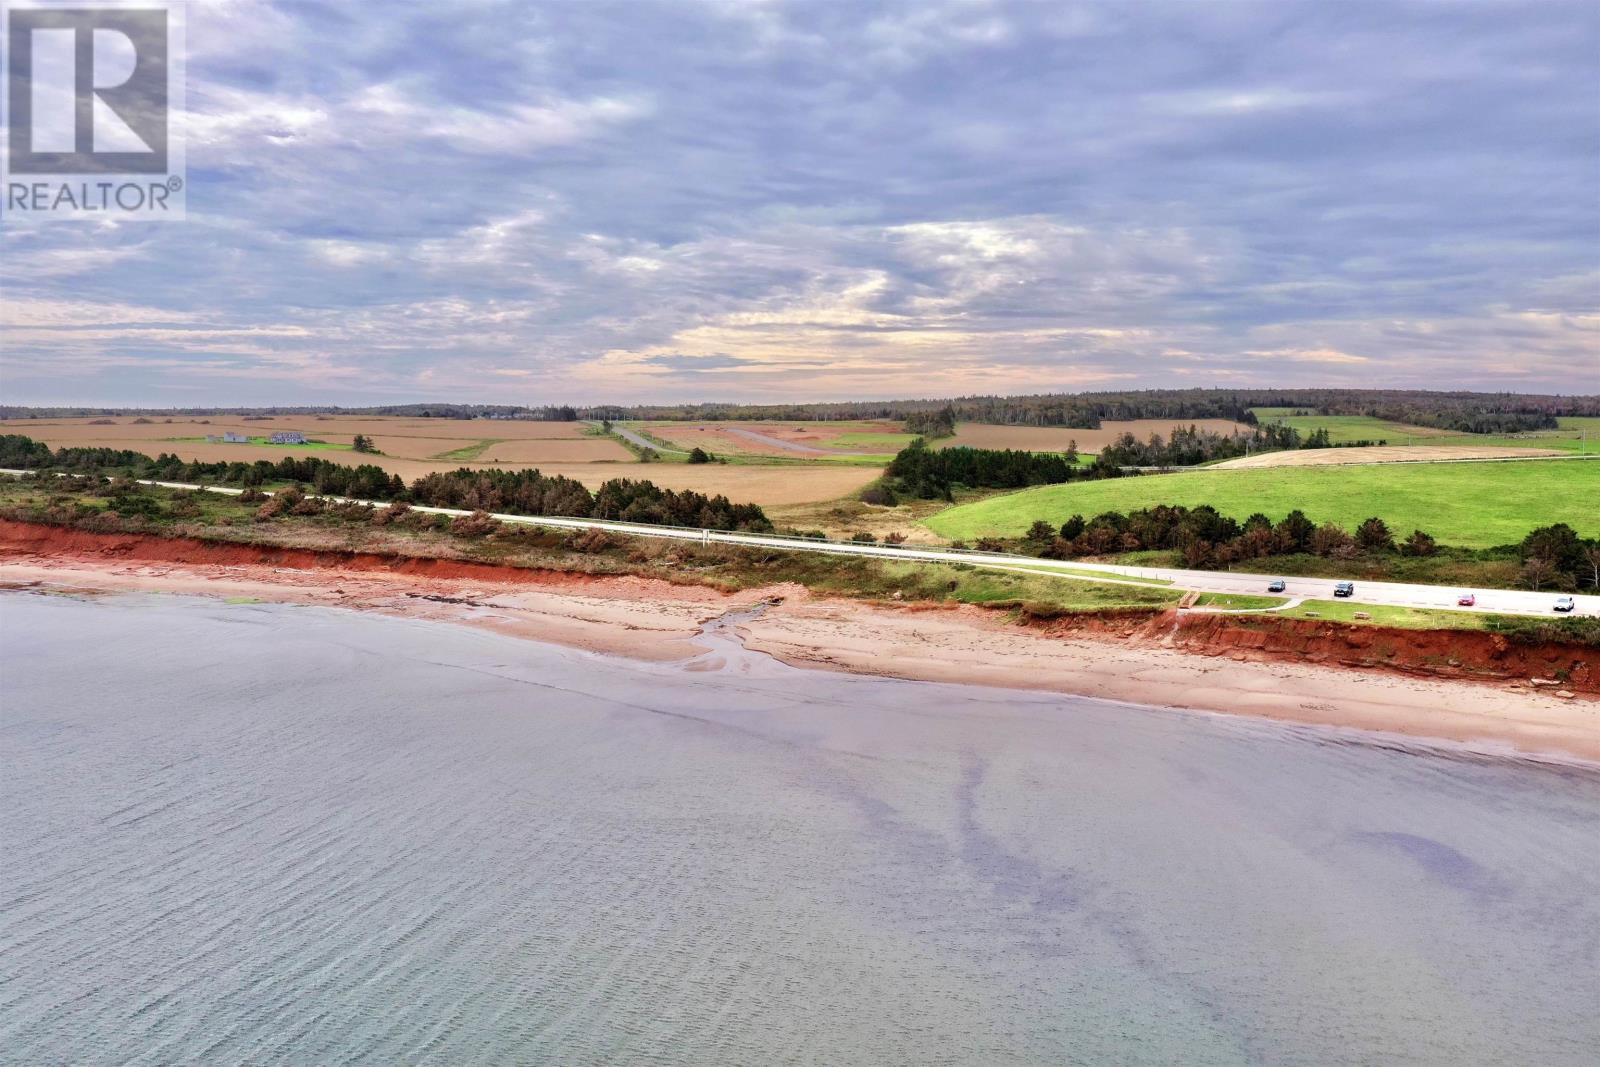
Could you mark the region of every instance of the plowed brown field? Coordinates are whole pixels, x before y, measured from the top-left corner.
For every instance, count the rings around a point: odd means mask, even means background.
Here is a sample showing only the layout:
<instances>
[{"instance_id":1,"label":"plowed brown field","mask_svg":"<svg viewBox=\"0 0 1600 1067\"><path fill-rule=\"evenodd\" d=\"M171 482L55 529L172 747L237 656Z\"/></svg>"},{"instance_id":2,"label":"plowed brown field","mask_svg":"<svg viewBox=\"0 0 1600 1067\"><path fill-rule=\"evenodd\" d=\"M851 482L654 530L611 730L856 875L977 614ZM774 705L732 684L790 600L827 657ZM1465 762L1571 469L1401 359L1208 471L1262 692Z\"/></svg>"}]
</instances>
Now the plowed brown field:
<instances>
[{"instance_id":1,"label":"plowed brown field","mask_svg":"<svg viewBox=\"0 0 1600 1067\"><path fill-rule=\"evenodd\" d=\"M658 422L646 424L645 429L650 435L683 449L700 447L717 454L773 456L795 458L796 450L755 440L729 430L741 428L783 441L819 449L835 450L829 442L846 433L902 434L904 430L902 423L874 421L820 422L717 421L713 422ZM863 447L858 449L836 449L840 451L871 452L875 449Z\"/></svg>"},{"instance_id":2,"label":"plowed brown field","mask_svg":"<svg viewBox=\"0 0 1600 1067\"><path fill-rule=\"evenodd\" d=\"M635 458L629 450L612 438L590 437L581 439L513 440L503 441L492 446L479 457L479 461L518 464L545 464L555 462L614 462L633 463Z\"/></svg>"},{"instance_id":3,"label":"plowed brown field","mask_svg":"<svg viewBox=\"0 0 1600 1067\"><path fill-rule=\"evenodd\" d=\"M858 490L879 473L876 468L820 463L816 466L744 467L733 465L638 464L617 441L585 435L583 423L364 417L279 416L247 420L238 416L177 416L140 423L121 415L108 424L93 424L91 419L20 419L0 422L0 433L20 433L54 446L84 446L128 449L151 455L167 452L188 460L252 462L310 455L345 464L370 463L409 480L434 472L458 469L515 469L534 466L547 474L570 477L592 488L614 477L646 478L663 487L726 495L735 502L768 505L800 504L832 500ZM312 438L347 445L356 432L371 436L384 455L362 455L350 451L307 447L209 443L203 440L176 440L232 431L257 437L286 429L299 429ZM472 461L438 460L427 458L487 440L497 440Z\"/></svg>"}]
</instances>

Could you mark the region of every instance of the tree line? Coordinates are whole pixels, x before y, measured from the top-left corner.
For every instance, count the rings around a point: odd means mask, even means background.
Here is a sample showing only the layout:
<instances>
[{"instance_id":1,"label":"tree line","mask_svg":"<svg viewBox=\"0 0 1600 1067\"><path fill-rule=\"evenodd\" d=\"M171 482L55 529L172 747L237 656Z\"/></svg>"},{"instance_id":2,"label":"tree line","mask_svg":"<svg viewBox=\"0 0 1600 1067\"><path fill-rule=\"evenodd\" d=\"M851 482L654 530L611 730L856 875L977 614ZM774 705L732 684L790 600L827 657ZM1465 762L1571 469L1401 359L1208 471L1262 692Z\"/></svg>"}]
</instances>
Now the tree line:
<instances>
[{"instance_id":1,"label":"tree line","mask_svg":"<svg viewBox=\"0 0 1600 1067\"><path fill-rule=\"evenodd\" d=\"M269 483L288 482L311 486L318 494L489 512L590 518L724 530L767 532L773 527L758 504L734 504L724 495L709 496L695 491L663 489L646 480L612 479L592 492L579 482L562 476L547 476L536 470L459 470L429 474L408 483L372 464L351 467L318 458L288 456L276 461L186 461L168 453L153 458L135 451L100 448L55 448L21 435L0 435L0 467L91 474L122 474L143 479L255 488Z\"/></svg>"},{"instance_id":2,"label":"tree line","mask_svg":"<svg viewBox=\"0 0 1600 1067\"><path fill-rule=\"evenodd\" d=\"M1350 531L1335 522L1315 523L1297 508L1276 522L1259 512L1240 522L1208 506L1158 505L1128 512L1108 511L1088 519L1076 514L1058 527L1042 519L1034 522L1023 537L1023 546L1043 558L1070 559L1153 550L1177 550L1187 568L1220 569L1235 563L1303 553L1338 560L1385 554L1431 558L1442 548L1433 536L1418 528L1402 538L1382 517L1369 517ZM1600 588L1600 539L1583 539L1566 523L1535 528L1515 548L1519 580L1531 590ZM987 538L978 547L1003 550L1005 543Z\"/></svg>"},{"instance_id":3,"label":"tree line","mask_svg":"<svg viewBox=\"0 0 1600 1067\"><path fill-rule=\"evenodd\" d=\"M1223 434L1190 426L1175 426L1167 439L1156 433L1143 442L1126 432L1100 452L1100 458L1110 465L1165 467L1189 466L1264 452L1301 447L1300 435L1294 428L1274 423L1259 426L1249 434Z\"/></svg>"},{"instance_id":4,"label":"tree line","mask_svg":"<svg viewBox=\"0 0 1600 1067\"><path fill-rule=\"evenodd\" d=\"M648 419L703 421L766 419L814 421L877 419L900 421L950 408L954 420L996 424L1098 428L1103 421L1170 419L1175 422L1219 418L1255 425L1255 407L1274 407L1327 415L1366 415L1412 424L1484 434L1551 428L1558 416L1600 416L1600 395L1572 396L1454 391L1331 389L1153 389L1016 396L980 395L955 398L903 399L816 403L635 405L487 405L428 403L355 408L315 407L120 409L82 407L30 408L0 404L0 418L28 418L144 414L165 415L278 414L391 415L443 418L512 418L550 421Z\"/></svg>"},{"instance_id":5,"label":"tree line","mask_svg":"<svg viewBox=\"0 0 1600 1067\"><path fill-rule=\"evenodd\" d=\"M1017 488L1066 482L1078 477L1099 476L1080 473L1075 450L1065 454L977 448L963 446L932 450L920 437L893 458L886 469L882 486L875 487L881 495L887 486L887 498L871 499L872 488L862 498L870 503L893 503L893 494L902 493L928 499L951 499L955 487Z\"/></svg>"},{"instance_id":6,"label":"tree line","mask_svg":"<svg viewBox=\"0 0 1600 1067\"><path fill-rule=\"evenodd\" d=\"M929 412L915 411L905 417L905 432L932 439L954 436L957 418L953 405L947 404L934 411Z\"/></svg>"},{"instance_id":7,"label":"tree line","mask_svg":"<svg viewBox=\"0 0 1600 1067\"><path fill-rule=\"evenodd\" d=\"M1600 539L1582 539L1569 524L1558 523L1533 530L1519 545L1520 557L1523 562L1521 574L1523 582L1536 591L1545 588L1572 589L1584 584L1600 591Z\"/></svg>"},{"instance_id":8,"label":"tree line","mask_svg":"<svg viewBox=\"0 0 1600 1067\"><path fill-rule=\"evenodd\" d=\"M1293 510L1275 524L1266 514L1255 513L1241 523L1209 506L1158 505L1125 513L1111 510L1088 519L1076 514L1058 528L1040 519L1031 526L1024 539L1044 558L1067 559L1151 550L1179 550L1185 565L1197 569L1223 567L1236 562L1281 555L1308 554L1337 559L1350 559L1361 553L1396 553L1412 556L1432 556L1439 550L1435 538L1418 529L1400 541L1384 520L1376 516L1363 521L1353 532L1333 523L1316 524L1300 510Z\"/></svg>"},{"instance_id":9,"label":"tree line","mask_svg":"<svg viewBox=\"0 0 1600 1067\"><path fill-rule=\"evenodd\" d=\"M863 492L862 500L876 504L893 504L899 494L929 499L952 499L956 487L1009 489L1122 476L1126 467L1169 467L1188 466L1267 451L1297 447L1301 437L1294 429L1277 424L1259 426L1253 433L1227 435L1193 427L1175 427L1169 439L1153 433L1145 442L1125 433L1101 451L1092 464L1082 465L1074 442L1064 454L1006 449L985 449L962 446L933 449L921 437L897 454L887 467L882 481Z\"/></svg>"}]
</instances>

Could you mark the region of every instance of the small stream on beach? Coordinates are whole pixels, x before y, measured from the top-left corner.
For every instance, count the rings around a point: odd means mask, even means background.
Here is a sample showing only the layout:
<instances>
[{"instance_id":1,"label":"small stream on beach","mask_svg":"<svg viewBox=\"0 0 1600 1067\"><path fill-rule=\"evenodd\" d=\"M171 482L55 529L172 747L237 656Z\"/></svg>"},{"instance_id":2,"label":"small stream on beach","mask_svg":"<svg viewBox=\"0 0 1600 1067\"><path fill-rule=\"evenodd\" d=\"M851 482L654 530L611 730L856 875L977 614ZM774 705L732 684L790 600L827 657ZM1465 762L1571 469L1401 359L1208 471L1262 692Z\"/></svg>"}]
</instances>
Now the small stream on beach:
<instances>
[{"instance_id":1,"label":"small stream on beach","mask_svg":"<svg viewBox=\"0 0 1600 1067\"><path fill-rule=\"evenodd\" d=\"M742 648L734 614L706 627L703 655L685 664L643 664L537 644L464 627L305 608L141 595L86 599L0 593L0 1063L366 1063L1537 1064L1594 1064L1600 1048L1600 771L1350 733L1064 697L798 670Z\"/></svg>"}]
</instances>

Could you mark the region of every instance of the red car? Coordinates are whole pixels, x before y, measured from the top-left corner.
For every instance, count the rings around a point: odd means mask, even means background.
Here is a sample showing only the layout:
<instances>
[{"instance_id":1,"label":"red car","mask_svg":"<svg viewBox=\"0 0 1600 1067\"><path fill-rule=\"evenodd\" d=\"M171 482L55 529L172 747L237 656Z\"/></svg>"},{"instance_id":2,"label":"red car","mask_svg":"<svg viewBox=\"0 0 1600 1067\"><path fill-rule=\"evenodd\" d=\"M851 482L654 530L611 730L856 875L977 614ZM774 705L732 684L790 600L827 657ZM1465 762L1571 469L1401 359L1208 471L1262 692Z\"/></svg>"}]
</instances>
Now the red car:
<instances>
[{"instance_id":1,"label":"red car","mask_svg":"<svg viewBox=\"0 0 1600 1067\"><path fill-rule=\"evenodd\" d=\"M1475 594L1470 593L1462 593L1458 598L1457 602L1458 606L1469 607L1474 606L1476 602Z\"/></svg>"}]
</instances>

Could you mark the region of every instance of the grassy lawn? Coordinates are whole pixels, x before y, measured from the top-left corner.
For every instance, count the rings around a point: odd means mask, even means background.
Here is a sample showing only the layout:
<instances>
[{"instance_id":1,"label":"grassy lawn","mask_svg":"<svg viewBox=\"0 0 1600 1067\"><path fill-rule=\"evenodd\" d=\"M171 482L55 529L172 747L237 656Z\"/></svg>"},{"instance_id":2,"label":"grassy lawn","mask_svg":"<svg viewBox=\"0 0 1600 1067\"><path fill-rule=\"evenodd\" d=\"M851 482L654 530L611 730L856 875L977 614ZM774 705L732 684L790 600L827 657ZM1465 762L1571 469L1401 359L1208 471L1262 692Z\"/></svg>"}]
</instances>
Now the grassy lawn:
<instances>
[{"instance_id":1,"label":"grassy lawn","mask_svg":"<svg viewBox=\"0 0 1600 1067\"><path fill-rule=\"evenodd\" d=\"M1351 530L1367 517L1381 516L1400 537L1420 527L1443 544L1479 549L1518 542L1535 526L1566 521L1587 538L1600 534L1600 462L1551 459L1489 463L1448 463L1221 469L1085 482L1035 488L950 508L924 521L939 536L955 539L1020 535L1038 518L1057 525L1077 513L1089 518L1109 510L1127 511L1158 504L1209 505L1241 521L1258 510L1275 521L1299 507L1315 522L1336 522Z\"/></svg>"},{"instance_id":2,"label":"grassy lawn","mask_svg":"<svg viewBox=\"0 0 1600 1067\"><path fill-rule=\"evenodd\" d=\"M1020 573L1025 569L1027 573L1045 576L1060 576L1076 579L1124 584L1132 584L1156 587L1170 587L1174 583L1169 579L1140 577L1095 571L1084 568L1030 566L1027 558L1017 560L1017 564L972 564L976 566L989 568L1002 566L1012 573Z\"/></svg>"},{"instance_id":3,"label":"grassy lawn","mask_svg":"<svg viewBox=\"0 0 1600 1067\"><path fill-rule=\"evenodd\" d=\"M1179 591L1080 580L1049 575L980 569L961 564L909 563L887 561L877 564L885 577L919 587L944 586L949 599L976 605L995 605L1017 601L1069 611L1090 610L1109 607L1167 607L1175 605L1181 597Z\"/></svg>"},{"instance_id":4,"label":"grassy lawn","mask_svg":"<svg viewBox=\"0 0 1600 1067\"><path fill-rule=\"evenodd\" d=\"M1311 600L1280 614L1295 618L1313 617L1337 622L1421 629L1484 629L1487 615L1470 612L1377 605L1366 605L1339 600ZM1365 619L1355 619L1357 612L1370 616Z\"/></svg>"},{"instance_id":5,"label":"grassy lawn","mask_svg":"<svg viewBox=\"0 0 1600 1067\"><path fill-rule=\"evenodd\" d=\"M461 447L435 454L429 458L434 460L455 462L460 461L473 461L477 459L487 450L494 445L500 443L504 439L484 439Z\"/></svg>"},{"instance_id":6,"label":"grassy lawn","mask_svg":"<svg viewBox=\"0 0 1600 1067\"><path fill-rule=\"evenodd\" d=\"M1235 610L1259 610L1276 608L1287 602L1285 598L1280 597L1237 594L1203 593L1196 598L1195 606Z\"/></svg>"}]
</instances>

